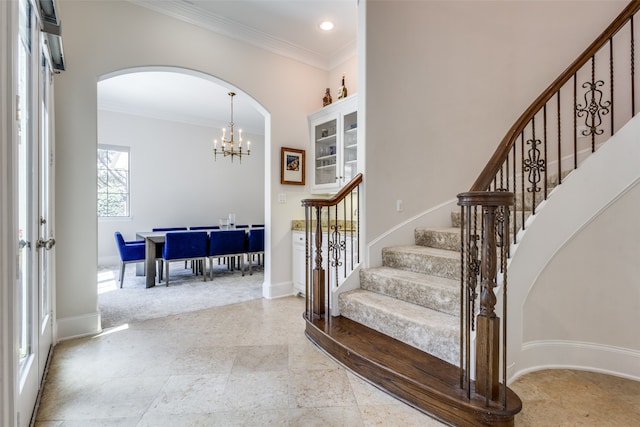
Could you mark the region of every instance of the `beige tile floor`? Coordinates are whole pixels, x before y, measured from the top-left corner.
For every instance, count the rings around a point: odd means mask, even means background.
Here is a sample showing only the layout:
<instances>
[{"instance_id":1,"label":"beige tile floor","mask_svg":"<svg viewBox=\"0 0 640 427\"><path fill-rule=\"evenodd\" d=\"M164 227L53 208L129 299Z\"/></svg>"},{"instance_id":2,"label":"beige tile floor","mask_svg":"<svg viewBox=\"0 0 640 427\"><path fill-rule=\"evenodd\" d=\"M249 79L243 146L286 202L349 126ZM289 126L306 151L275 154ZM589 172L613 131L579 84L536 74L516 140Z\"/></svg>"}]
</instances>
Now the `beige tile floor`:
<instances>
[{"instance_id":1,"label":"beige tile floor","mask_svg":"<svg viewBox=\"0 0 640 427\"><path fill-rule=\"evenodd\" d=\"M304 323L301 316L305 304L302 299L291 297L274 300L256 300L135 323L108 330L97 336L60 342L55 349L37 413L35 427L118 426L397 426L438 426L442 424L386 395L345 370L317 349L304 335ZM527 375L512 386L523 399L526 407L515 423L524 426L640 425L640 383L601 375L567 371L549 371ZM615 418L612 411L625 413L627 417Z\"/></svg>"}]
</instances>

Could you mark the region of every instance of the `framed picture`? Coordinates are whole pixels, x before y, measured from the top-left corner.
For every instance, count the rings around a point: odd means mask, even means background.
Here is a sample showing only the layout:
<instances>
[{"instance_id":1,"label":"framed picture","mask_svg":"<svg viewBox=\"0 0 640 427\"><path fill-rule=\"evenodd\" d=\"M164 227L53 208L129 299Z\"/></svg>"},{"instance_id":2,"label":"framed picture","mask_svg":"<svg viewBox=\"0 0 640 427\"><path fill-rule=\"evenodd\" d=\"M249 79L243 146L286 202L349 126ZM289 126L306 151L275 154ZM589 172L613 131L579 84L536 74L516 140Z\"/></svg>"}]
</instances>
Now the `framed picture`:
<instances>
[{"instance_id":1,"label":"framed picture","mask_svg":"<svg viewBox=\"0 0 640 427\"><path fill-rule=\"evenodd\" d=\"M297 149L282 147L281 150L281 184L305 185L305 151Z\"/></svg>"}]
</instances>

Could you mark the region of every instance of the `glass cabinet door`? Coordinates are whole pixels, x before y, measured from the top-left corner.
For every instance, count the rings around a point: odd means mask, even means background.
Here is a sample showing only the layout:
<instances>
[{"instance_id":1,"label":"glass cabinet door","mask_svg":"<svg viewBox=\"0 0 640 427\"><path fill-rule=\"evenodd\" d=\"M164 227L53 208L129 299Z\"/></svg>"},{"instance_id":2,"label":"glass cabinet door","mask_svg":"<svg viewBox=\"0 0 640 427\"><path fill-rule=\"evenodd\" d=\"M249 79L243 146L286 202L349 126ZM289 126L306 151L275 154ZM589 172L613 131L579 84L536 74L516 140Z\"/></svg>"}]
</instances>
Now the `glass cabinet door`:
<instances>
[{"instance_id":1,"label":"glass cabinet door","mask_svg":"<svg viewBox=\"0 0 640 427\"><path fill-rule=\"evenodd\" d=\"M315 163L314 167L315 181L315 185L330 184L335 183L337 176L337 153L336 149L337 137L337 120L334 119L315 126Z\"/></svg>"},{"instance_id":2,"label":"glass cabinet door","mask_svg":"<svg viewBox=\"0 0 640 427\"><path fill-rule=\"evenodd\" d=\"M358 172L357 167L358 160L357 157L357 111L354 111L343 116L343 151L342 155L343 167L343 183L346 183L353 179Z\"/></svg>"}]
</instances>

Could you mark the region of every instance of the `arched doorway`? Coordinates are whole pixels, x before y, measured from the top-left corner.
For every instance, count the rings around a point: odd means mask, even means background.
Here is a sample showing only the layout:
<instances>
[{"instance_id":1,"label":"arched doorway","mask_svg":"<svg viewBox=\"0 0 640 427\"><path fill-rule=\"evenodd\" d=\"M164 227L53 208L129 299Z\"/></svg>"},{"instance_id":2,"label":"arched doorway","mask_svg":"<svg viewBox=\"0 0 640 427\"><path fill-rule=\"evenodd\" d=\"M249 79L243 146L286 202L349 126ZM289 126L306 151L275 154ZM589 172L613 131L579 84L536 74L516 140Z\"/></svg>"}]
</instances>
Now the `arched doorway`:
<instances>
[{"instance_id":1,"label":"arched doorway","mask_svg":"<svg viewBox=\"0 0 640 427\"><path fill-rule=\"evenodd\" d=\"M183 227L213 225L230 213L234 213L238 224L268 224L267 178L270 172L266 156L269 149L269 113L250 96L227 82L201 72L177 67L136 67L103 75L98 82L98 153L108 152L113 160L120 152L124 161L120 171L126 178L124 195L104 205L100 188L98 192L98 272L102 290L117 287L115 277L100 278L102 267L117 264L119 258L113 235L115 231L120 231L128 241L135 239L136 233L158 227ZM235 92L233 111L236 130L242 127L244 141L251 140L251 155L241 159L213 158L213 138L220 139L221 128L230 125L229 91ZM98 164L98 175L109 172Z\"/></svg>"}]
</instances>

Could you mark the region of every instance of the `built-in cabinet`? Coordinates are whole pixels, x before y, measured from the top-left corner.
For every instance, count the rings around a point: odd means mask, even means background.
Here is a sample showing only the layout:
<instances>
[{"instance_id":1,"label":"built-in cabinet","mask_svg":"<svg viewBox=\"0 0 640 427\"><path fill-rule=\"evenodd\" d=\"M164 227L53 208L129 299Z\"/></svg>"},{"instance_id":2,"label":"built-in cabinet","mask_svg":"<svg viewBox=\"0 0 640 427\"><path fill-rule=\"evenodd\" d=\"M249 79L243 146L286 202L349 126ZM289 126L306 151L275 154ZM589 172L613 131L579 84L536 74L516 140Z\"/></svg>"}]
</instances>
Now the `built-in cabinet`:
<instances>
[{"instance_id":1,"label":"built-in cabinet","mask_svg":"<svg viewBox=\"0 0 640 427\"><path fill-rule=\"evenodd\" d=\"M329 234L323 232L322 246L323 268L332 270L325 273L328 275L332 288L336 286L336 279L338 284L342 283L346 275L354 269L357 263L356 257L358 241L354 233L348 231L343 233L339 240L343 243L341 253L339 254L340 260L337 275L336 274L335 266L330 268L327 263L329 255L328 246ZM292 276L294 291L295 294L306 294L306 286L305 282L306 266L305 232L300 230L292 230ZM311 263L315 257L313 253L314 249L311 245L310 250ZM315 242L315 233L311 233L311 242Z\"/></svg>"},{"instance_id":2,"label":"built-in cabinet","mask_svg":"<svg viewBox=\"0 0 640 427\"><path fill-rule=\"evenodd\" d=\"M292 231L292 251L293 257L292 268L292 272L294 291L295 294L301 293L302 294L306 294L305 276L306 272L305 255L305 231Z\"/></svg>"},{"instance_id":3,"label":"built-in cabinet","mask_svg":"<svg viewBox=\"0 0 640 427\"><path fill-rule=\"evenodd\" d=\"M357 114L357 95L351 95L309 115L311 138L311 181L313 193L331 193L337 191L354 177L358 172L358 144L357 129L358 125Z\"/></svg>"}]
</instances>

